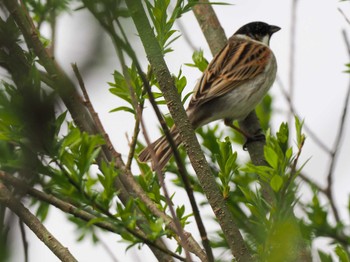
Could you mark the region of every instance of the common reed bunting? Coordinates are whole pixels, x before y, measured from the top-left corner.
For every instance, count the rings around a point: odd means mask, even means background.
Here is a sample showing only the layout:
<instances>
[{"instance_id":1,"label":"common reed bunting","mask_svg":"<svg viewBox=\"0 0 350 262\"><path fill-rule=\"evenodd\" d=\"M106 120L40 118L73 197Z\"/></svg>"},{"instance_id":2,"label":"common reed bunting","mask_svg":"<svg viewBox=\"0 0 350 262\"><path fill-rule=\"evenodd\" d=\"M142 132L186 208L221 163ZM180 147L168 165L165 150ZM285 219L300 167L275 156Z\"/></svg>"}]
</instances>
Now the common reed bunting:
<instances>
[{"instance_id":1,"label":"common reed bunting","mask_svg":"<svg viewBox=\"0 0 350 262\"><path fill-rule=\"evenodd\" d=\"M252 22L243 26L230 38L225 46L213 59L208 66L194 90L192 98L186 111L193 128L196 129L215 120L224 119L226 125L231 126L234 120L243 120L259 103L271 87L276 77L277 65L275 57L269 46L271 35L280 30L280 27L269 25L263 22ZM161 171L169 160L172 154L172 150L165 136L162 136L143 150L137 158L142 162L152 161L152 170L154 171L156 163ZM175 126L173 126L170 131L176 145L181 145L181 138ZM155 153L156 161L152 160L152 150Z\"/></svg>"}]
</instances>

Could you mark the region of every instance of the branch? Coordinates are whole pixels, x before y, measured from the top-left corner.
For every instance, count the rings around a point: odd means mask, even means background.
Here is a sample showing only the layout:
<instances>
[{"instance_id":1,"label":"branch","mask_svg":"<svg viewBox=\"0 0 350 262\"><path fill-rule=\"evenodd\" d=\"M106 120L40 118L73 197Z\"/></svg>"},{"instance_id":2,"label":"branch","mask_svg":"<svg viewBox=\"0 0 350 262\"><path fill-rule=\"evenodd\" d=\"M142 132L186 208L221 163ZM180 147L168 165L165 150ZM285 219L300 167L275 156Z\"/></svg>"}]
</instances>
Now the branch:
<instances>
[{"instance_id":1,"label":"branch","mask_svg":"<svg viewBox=\"0 0 350 262\"><path fill-rule=\"evenodd\" d=\"M208 43L211 50L213 56L217 53L223 48L226 43L227 39L223 30L219 22L213 9L208 0L200 0L198 5L193 6L193 11L202 29L204 35ZM254 141L246 145L253 164L256 165L266 165L263 150L265 143L264 141ZM239 122L240 128L245 132L249 134L258 134L261 130L261 126L259 121L256 115L255 110L249 114L247 118ZM270 191L269 186L262 183L262 194L265 199L270 199L271 189Z\"/></svg>"},{"instance_id":2,"label":"branch","mask_svg":"<svg viewBox=\"0 0 350 262\"><path fill-rule=\"evenodd\" d=\"M227 40L225 33L214 11L212 6L208 0L198 0L199 3L193 7L193 11L205 37L211 51L213 55L217 54L224 46Z\"/></svg>"},{"instance_id":3,"label":"branch","mask_svg":"<svg viewBox=\"0 0 350 262\"><path fill-rule=\"evenodd\" d=\"M24 189L26 193L42 201L50 204L54 206L64 212L72 215L87 222L101 218L95 215L84 210L80 207L75 207L75 206L60 199L52 195L47 194L31 187L26 184L19 179L7 174L3 172L0 172L0 179L10 184L16 188L20 189ZM184 259L176 254L154 243L147 239L143 232L137 229L132 230L125 228L127 231L144 242L144 243L160 250L164 253L172 256L183 261ZM97 221L93 224L99 227L110 232L120 234L120 230L113 223L106 221Z\"/></svg>"},{"instance_id":4,"label":"branch","mask_svg":"<svg viewBox=\"0 0 350 262\"><path fill-rule=\"evenodd\" d=\"M296 25L297 21L296 17L297 11L297 6L298 0L293 0L292 2L291 15L290 42L289 67L289 97L292 103L294 96L294 91L295 87L294 83L295 77L295 47L296 29ZM292 113L288 114L288 123L290 126L292 119L293 115L291 114Z\"/></svg>"},{"instance_id":5,"label":"branch","mask_svg":"<svg viewBox=\"0 0 350 262\"><path fill-rule=\"evenodd\" d=\"M163 191L165 201L169 209L176 228L176 234L179 236L181 245L184 249L186 258L187 261L191 261L191 256L189 252L190 249L187 243L184 231L174 209L173 204L167 189L164 179L163 175L158 165L156 165L156 173L161 187ZM117 46L117 51L119 59L121 63L124 76L129 89L133 106L136 110L136 119L139 119L143 130L146 131L145 127L144 122L142 118L141 108L139 105L135 95L135 91L132 86L130 76L127 70L123 53L120 47ZM146 78L135 58L134 61L137 65L138 70L148 94L150 96L150 100L153 106L155 105L155 101L152 93L150 89L149 83ZM171 135L163 119L160 114L159 107L155 106L157 110L157 115L164 123L167 130L169 136ZM150 144L149 138L145 131L145 137L148 144ZM175 146L174 140L172 141L174 148ZM119 28L123 31L122 27Z\"/></svg>"},{"instance_id":6,"label":"branch","mask_svg":"<svg viewBox=\"0 0 350 262\"><path fill-rule=\"evenodd\" d=\"M21 202L17 200L5 186L4 184L0 182L0 202L6 206L19 217L20 220L24 222L49 249L62 261L73 262L77 261L69 251L66 247L65 247L56 239L54 237L44 226L37 217L32 214L27 208L25 208Z\"/></svg>"},{"instance_id":7,"label":"branch","mask_svg":"<svg viewBox=\"0 0 350 262\"><path fill-rule=\"evenodd\" d=\"M97 115L92 116L86 108L81 98L77 92L73 83L69 78L62 70L40 41L38 32L33 23L31 18L18 4L17 0L2 0L21 31L29 48L31 48L38 57L41 65L45 68L53 88L59 93L67 108L72 116L73 120L79 128L81 130L90 134L97 134L101 129L107 145L102 147L102 159L108 162L115 160L117 168L121 171L121 175L115 180L115 186L118 191L118 196L125 205L131 197L138 198L143 201L156 217L161 217L168 225L175 232L172 220L164 213L157 209L156 205L152 202L134 179L130 171L126 169L120 154L115 150L107 134L104 130ZM199 256L202 251L199 245L198 245L191 236L188 241L195 254Z\"/></svg>"},{"instance_id":8,"label":"branch","mask_svg":"<svg viewBox=\"0 0 350 262\"><path fill-rule=\"evenodd\" d=\"M158 208L142 189L139 184L137 184L132 175L129 167L125 165L120 154L115 149L98 116L91 103L89 96L87 92L82 78L76 65L73 64L72 66L77 78L83 93L86 105L90 113L93 117L96 124L97 128L104 136L108 150L116 162L116 166L123 171L121 175L117 177L115 181L117 189L122 188L128 188L129 193L125 193L121 194L120 190L118 196L122 201L123 203L127 203L130 197L129 194L135 195L134 198L138 198L145 203L148 208L154 215L163 219L168 228L177 233L176 227L174 222L171 218L161 211ZM198 244L189 233L185 232L184 233L187 237L187 241L186 241L190 248L190 251L197 255L197 256L204 259L203 252Z\"/></svg>"},{"instance_id":9,"label":"branch","mask_svg":"<svg viewBox=\"0 0 350 262\"><path fill-rule=\"evenodd\" d=\"M340 222L340 219L337 208L336 208L334 199L333 198L333 192L332 188L333 182L333 178L334 170L339 152L340 147L344 132L345 122L348 110L348 107L350 95L350 81L349 83L344 103L343 110L341 117L340 123L336 137L336 140L331 153L331 160L328 171L327 180L327 190L326 188L327 195L330 201L331 207L333 211L336 222ZM343 30L344 41L347 45L348 44L348 40L346 35ZM350 50L350 46L347 46L347 49ZM350 57L350 52L349 55Z\"/></svg>"},{"instance_id":10,"label":"branch","mask_svg":"<svg viewBox=\"0 0 350 262\"><path fill-rule=\"evenodd\" d=\"M59 93L63 101L70 112L74 121L81 130L85 130L91 134L96 134L96 127L90 123L92 123L91 117L86 109L83 105L80 96L76 91L73 83L60 67L40 40L38 31L35 27L31 18L26 11L18 4L17 0L2 0L11 15L14 19L19 28L22 33L29 48L32 48L34 52L38 57L42 66L44 67L52 81L54 89Z\"/></svg>"},{"instance_id":11,"label":"branch","mask_svg":"<svg viewBox=\"0 0 350 262\"><path fill-rule=\"evenodd\" d=\"M23 221L19 220L19 224L21 235L22 242L23 246L24 254L24 261L26 262L30 261L28 259L28 242L26 236L26 234Z\"/></svg>"},{"instance_id":12,"label":"branch","mask_svg":"<svg viewBox=\"0 0 350 262\"><path fill-rule=\"evenodd\" d=\"M103 134L109 151L114 158L119 160L117 166L121 166L125 170L130 173L130 166L126 166L121 158L121 156L114 148L107 133L106 132L99 117L92 104L88 94L83 80L81 76L78 68L76 64L72 64L73 70L77 78L84 97L85 103L88 109L94 120L99 131ZM138 186L135 181L136 180L131 179L126 182L124 178L129 174L124 174L117 177L115 181L116 185L116 188L128 188L129 192L125 194L118 194L118 196L122 201L123 203L127 203L129 196L128 194L133 191L135 187L139 187ZM162 246L166 249L165 243L164 243L159 239L158 244ZM153 251L157 258L157 251L153 250ZM144 193L144 199L148 199L146 195ZM139 190L140 193L143 192L142 190ZM127 183L132 183L131 186ZM152 249L152 246L149 247Z\"/></svg>"},{"instance_id":13,"label":"branch","mask_svg":"<svg viewBox=\"0 0 350 262\"><path fill-rule=\"evenodd\" d=\"M185 190L189 199L194 217L198 228L207 257L207 261L213 261L214 259L212 251L205 227L199 212L199 209L195 199L194 194L185 165L181 159L178 149L170 133L169 129L164 120L151 90L151 87L148 80L142 70L135 53L131 50L130 54L137 68L139 74L142 80L145 92L147 93L152 106L161 125L167 139L172 148L173 153L178 169L181 178L184 184ZM154 149L151 153L154 160L157 174L162 187L174 220L178 229L180 238L188 238L187 234L184 234L183 230L172 207L171 199L169 198L163 176L157 162L158 160L155 156ZM147 144L149 145L150 143L146 128L142 119L141 104L140 106L134 105L135 109L137 106L137 119L141 119L141 124ZM130 47L130 43L128 43L127 38L121 25L117 23L123 35L125 43ZM123 66L125 63L122 53L120 49L118 53ZM126 78L128 81L129 76L127 71L125 71ZM130 83L129 87L132 92L132 87ZM135 98L133 103L136 104ZM183 244L187 246L187 242Z\"/></svg>"},{"instance_id":14,"label":"branch","mask_svg":"<svg viewBox=\"0 0 350 262\"><path fill-rule=\"evenodd\" d=\"M224 200L214 177L211 173L209 166L204 156L185 111L183 107L171 76L166 64L163 58L161 49L149 22L140 0L127 0L126 2L146 52L149 61L154 71L169 110L174 120L176 126L179 131L181 139L184 144L186 150L200 183L215 214L219 222L232 253L237 260L246 261L252 260L242 237Z\"/></svg>"},{"instance_id":15,"label":"branch","mask_svg":"<svg viewBox=\"0 0 350 262\"><path fill-rule=\"evenodd\" d=\"M327 153L329 154L331 151L325 143L318 137L316 133L313 132L311 128L308 127L306 123L305 122L303 127L310 138L323 150ZM300 117L298 113L297 113L295 108L289 95L287 92L281 79L277 76L276 81L276 82L280 87L282 94L286 100L288 104L290 112L295 116L297 116L299 119Z\"/></svg>"}]
</instances>

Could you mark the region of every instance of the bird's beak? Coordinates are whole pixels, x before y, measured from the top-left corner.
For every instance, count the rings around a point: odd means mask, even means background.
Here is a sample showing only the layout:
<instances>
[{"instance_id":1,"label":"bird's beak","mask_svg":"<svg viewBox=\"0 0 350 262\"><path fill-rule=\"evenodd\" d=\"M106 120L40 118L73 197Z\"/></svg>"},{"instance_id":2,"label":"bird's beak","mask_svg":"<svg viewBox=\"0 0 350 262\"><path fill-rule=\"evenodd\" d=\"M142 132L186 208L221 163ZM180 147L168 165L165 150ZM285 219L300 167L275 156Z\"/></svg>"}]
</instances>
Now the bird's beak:
<instances>
[{"instance_id":1,"label":"bird's beak","mask_svg":"<svg viewBox=\"0 0 350 262\"><path fill-rule=\"evenodd\" d=\"M269 27L270 36L271 35L280 30L281 28L277 26L271 25Z\"/></svg>"}]
</instances>

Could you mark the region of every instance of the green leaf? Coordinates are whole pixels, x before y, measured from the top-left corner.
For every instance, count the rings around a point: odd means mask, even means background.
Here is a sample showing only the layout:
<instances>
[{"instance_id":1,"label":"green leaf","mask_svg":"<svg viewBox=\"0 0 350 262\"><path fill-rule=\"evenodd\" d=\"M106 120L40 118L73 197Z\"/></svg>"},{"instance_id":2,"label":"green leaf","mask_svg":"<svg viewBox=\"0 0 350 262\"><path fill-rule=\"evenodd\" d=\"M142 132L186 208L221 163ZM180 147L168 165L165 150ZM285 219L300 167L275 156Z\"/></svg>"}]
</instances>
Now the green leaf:
<instances>
[{"instance_id":1,"label":"green leaf","mask_svg":"<svg viewBox=\"0 0 350 262\"><path fill-rule=\"evenodd\" d=\"M192 56L192 61L193 59L194 64L185 64L185 65L193 67L197 67L201 72L204 72L208 65L208 61L204 58L202 49L198 51L195 51Z\"/></svg>"},{"instance_id":2,"label":"green leaf","mask_svg":"<svg viewBox=\"0 0 350 262\"><path fill-rule=\"evenodd\" d=\"M278 168L279 163L278 159L278 155L277 154L271 147L265 146L264 149L264 155L266 160L271 167L277 170Z\"/></svg>"},{"instance_id":3,"label":"green leaf","mask_svg":"<svg viewBox=\"0 0 350 262\"><path fill-rule=\"evenodd\" d=\"M97 223L105 221L106 219L102 217L99 217L89 220L88 224L87 222L86 225L88 227L89 227Z\"/></svg>"},{"instance_id":4,"label":"green leaf","mask_svg":"<svg viewBox=\"0 0 350 262\"><path fill-rule=\"evenodd\" d=\"M334 250L338 257L340 262L350 262L350 261L349 257L347 253L344 249L344 248L339 245L337 245Z\"/></svg>"},{"instance_id":5,"label":"green leaf","mask_svg":"<svg viewBox=\"0 0 350 262\"><path fill-rule=\"evenodd\" d=\"M42 202L39 206L36 212L36 215L40 220L42 223L46 218L47 217L50 206L48 203Z\"/></svg>"},{"instance_id":6,"label":"green leaf","mask_svg":"<svg viewBox=\"0 0 350 262\"><path fill-rule=\"evenodd\" d=\"M320 250L318 250L318 252L320 259L321 262L333 262L332 256L329 254L327 254Z\"/></svg>"},{"instance_id":7,"label":"green leaf","mask_svg":"<svg viewBox=\"0 0 350 262\"><path fill-rule=\"evenodd\" d=\"M124 106L120 106L120 107L115 108L109 111L109 113L117 112L119 111L123 111L131 113L135 115L135 113L134 109L133 109L129 107Z\"/></svg>"},{"instance_id":8,"label":"green leaf","mask_svg":"<svg viewBox=\"0 0 350 262\"><path fill-rule=\"evenodd\" d=\"M302 129L304 122L305 121L302 121L300 122L299 118L295 116L295 123L296 135L298 147L300 146L302 142L305 138L303 134L302 133Z\"/></svg>"},{"instance_id":9,"label":"green leaf","mask_svg":"<svg viewBox=\"0 0 350 262\"><path fill-rule=\"evenodd\" d=\"M282 176L281 178L279 175L274 175L271 180L270 183L271 188L276 192L278 192L282 186L283 182Z\"/></svg>"}]
</instances>

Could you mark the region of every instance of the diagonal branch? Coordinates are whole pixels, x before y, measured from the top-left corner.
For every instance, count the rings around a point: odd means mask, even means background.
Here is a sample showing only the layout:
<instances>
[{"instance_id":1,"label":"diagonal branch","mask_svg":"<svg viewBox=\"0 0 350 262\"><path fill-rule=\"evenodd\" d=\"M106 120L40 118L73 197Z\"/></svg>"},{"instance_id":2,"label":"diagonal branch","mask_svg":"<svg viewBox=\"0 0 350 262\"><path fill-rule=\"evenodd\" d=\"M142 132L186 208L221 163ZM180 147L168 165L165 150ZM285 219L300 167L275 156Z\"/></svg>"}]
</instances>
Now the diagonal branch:
<instances>
[{"instance_id":1,"label":"diagonal branch","mask_svg":"<svg viewBox=\"0 0 350 262\"><path fill-rule=\"evenodd\" d=\"M22 203L14 197L4 184L0 182L0 203L6 206L19 217L20 220L24 222L41 241L62 261L73 262L77 261L69 251L69 250L60 243L44 226L35 215L32 214L28 209L24 207Z\"/></svg>"},{"instance_id":2,"label":"diagonal branch","mask_svg":"<svg viewBox=\"0 0 350 262\"><path fill-rule=\"evenodd\" d=\"M49 195L36 189L29 186L25 183L19 179L7 174L3 172L0 172L0 179L10 184L16 188L21 190L25 189L26 193L42 201L50 204L56 207L62 211L69 214L73 215L78 218L87 222L95 220L98 218L101 218L92 213L88 212L80 207L77 207L58 198L52 195ZM158 245L147 239L146 235L141 231L137 229L132 230L125 227L125 231L126 230L133 235L138 238L146 244L158 249L164 253L172 256L182 261L185 259L172 252ZM98 220L94 224L102 229L106 230L110 232L120 234L120 229L116 227L116 225L108 221Z\"/></svg>"},{"instance_id":3,"label":"diagonal branch","mask_svg":"<svg viewBox=\"0 0 350 262\"><path fill-rule=\"evenodd\" d=\"M169 110L174 120L176 126L179 131L180 136L200 183L215 214L223 231L225 237L233 255L239 260L244 261L250 261L251 257L240 232L234 222L233 217L228 208L213 175L212 174L195 135L192 126L189 121L180 99L169 71L163 58L161 49L152 29L142 4L141 0L128 0L126 3L136 27L146 52L149 61L154 71L161 90L166 101Z\"/></svg>"},{"instance_id":4,"label":"diagonal branch","mask_svg":"<svg viewBox=\"0 0 350 262\"><path fill-rule=\"evenodd\" d=\"M135 53L131 50L130 55L132 59L135 64L144 86L145 91L148 95L152 106L161 125L167 139L172 148L174 157L177 164L179 173L182 180L184 184L185 190L189 199L197 226L199 232L201 237L208 261L213 261L214 259L213 254L207 234L204 224L200 215L198 206L195 199L194 194L189 178L187 171L184 164L181 159L177 146L175 144L168 127L165 122L153 95L148 79L143 72L137 58ZM171 212L174 220L178 225L178 230L180 233L180 238L185 238L185 235L173 209ZM145 138L148 144L150 144L146 129L142 120L142 115L139 111L137 119L141 119L141 123ZM167 194L163 176L160 169L156 170L159 180L163 185L165 195ZM121 24L117 22L120 29L123 35L124 40L129 47L130 46ZM172 206L170 198L167 200L169 201L168 206L172 209ZM140 112L142 104L139 108L138 106L134 105L135 109L136 107ZM157 161L156 156L152 156L156 163ZM119 51L119 56L123 56L122 52ZM122 64L124 64L124 58L121 59ZM150 154L154 154L153 149ZM132 88L130 84L130 91ZM157 167L157 163L154 165ZM150 73L152 70L150 68Z\"/></svg>"},{"instance_id":5,"label":"diagonal branch","mask_svg":"<svg viewBox=\"0 0 350 262\"><path fill-rule=\"evenodd\" d=\"M115 183L117 184L115 188L128 188L130 195L134 195L134 198L138 198L145 203L148 208L154 215L163 219L169 228L175 232L177 232L175 224L173 220L163 212L158 209L157 207L136 182L131 173L130 168L124 164L120 154L114 148L111 141L102 124L97 114L92 105L88 94L86 91L85 85L77 67L73 64L73 69L77 77L78 81L83 93L86 105L90 113L93 117L95 121L97 128L104 136L108 150L116 162L116 166L121 170L122 170L122 174L116 178ZM203 252L198 244L190 234L186 232L183 233L187 236L186 242L192 252L202 259L204 258ZM118 196L122 201L123 203L127 203L129 196L124 194L119 193Z\"/></svg>"},{"instance_id":6,"label":"diagonal branch","mask_svg":"<svg viewBox=\"0 0 350 262\"><path fill-rule=\"evenodd\" d=\"M97 115L92 115L85 106L73 83L60 67L41 42L37 31L29 14L21 8L16 0L2 0L5 6L15 21L23 35L29 48L31 48L38 57L41 65L44 67L48 74L49 79L51 79L52 86L60 95L67 108L72 116L73 120L81 130L90 134L94 134L104 131ZM143 201L152 213L158 217L162 217L168 224L170 229L173 225L173 221L164 213L158 209L136 182L130 171L126 170L125 165L119 153L115 151L107 133L101 132L104 136L106 141L107 146L103 146L101 153L101 159L107 162L115 161L117 167L122 173L115 181L115 185L118 192L118 196L125 205L131 197L138 198ZM190 237L191 246L196 254L200 254L201 250L198 244ZM158 255L164 258L164 253Z\"/></svg>"}]
</instances>

